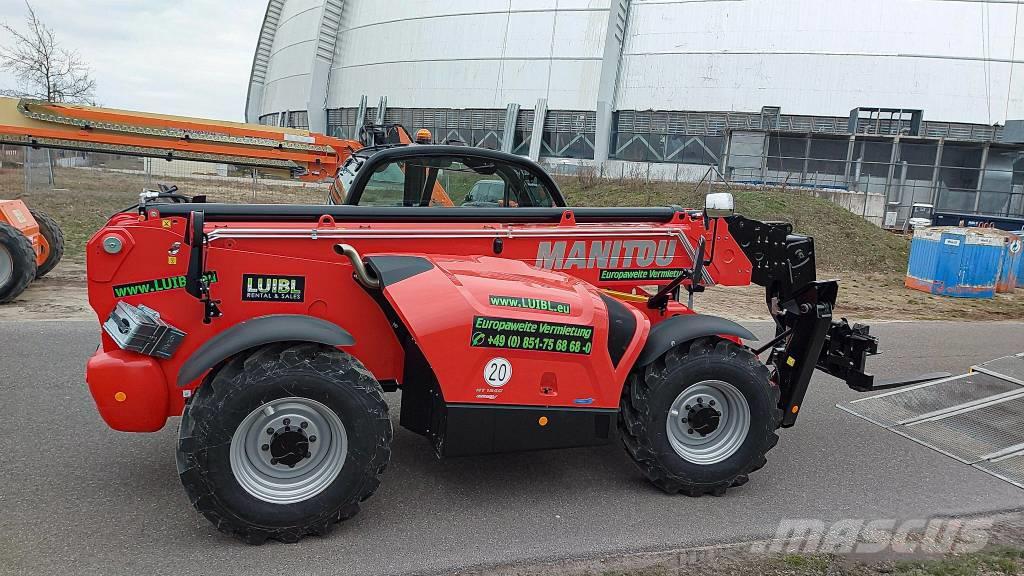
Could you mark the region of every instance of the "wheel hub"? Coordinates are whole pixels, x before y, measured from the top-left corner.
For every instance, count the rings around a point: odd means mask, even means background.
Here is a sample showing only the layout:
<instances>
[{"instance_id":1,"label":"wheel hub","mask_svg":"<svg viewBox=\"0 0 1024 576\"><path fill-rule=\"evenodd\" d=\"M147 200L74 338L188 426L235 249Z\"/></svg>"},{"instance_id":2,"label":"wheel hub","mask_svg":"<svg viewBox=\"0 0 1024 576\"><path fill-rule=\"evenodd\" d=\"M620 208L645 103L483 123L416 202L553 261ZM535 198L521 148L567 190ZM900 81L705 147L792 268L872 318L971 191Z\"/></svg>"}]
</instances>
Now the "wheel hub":
<instances>
[{"instance_id":1,"label":"wheel hub","mask_svg":"<svg viewBox=\"0 0 1024 576\"><path fill-rule=\"evenodd\" d=\"M262 500L275 503L291 503L308 499L326 488L340 472L347 456L348 438L344 424L330 408L312 399L292 397L272 401L254 410L240 423L233 436L230 449L232 470L240 484L252 495Z\"/></svg>"},{"instance_id":2,"label":"wheel hub","mask_svg":"<svg viewBox=\"0 0 1024 576\"><path fill-rule=\"evenodd\" d=\"M671 405L666 421L667 439L677 455L689 462L703 465L714 464L727 459L739 450L747 436L751 421L750 408L742 392L730 383L719 380L707 380L692 385L681 391Z\"/></svg>"},{"instance_id":3,"label":"wheel hub","mask_svg":"<svg viewBox=\"0 0 1024 576\"><path fill-rule=\"evenodd\" d=\"M13 259L8 249L4 246L0 245L0 286L4 286L10 279L13 274Z\"/></svg>"},{"instance_id":4,"label":"wheel hub","mask_svg":"<svg viewBox=\"0 0 1024 576\"><path fill-rule=\"evenodd\" d=\"M707 436L718 429L721 419L722 413L710 406L703 406L701 398L698 398L698 406L692 407L688 410L688 416L687 420L691 429L702 437Z\"/></svg>"},{"instance_id":5,"label":"wheel hub","mask_svg":"<svg viewBox=\"0 0 1024 576\"><path fill-rule=\"evenodd\" d=\"M269 451L272 458L272 464L276 463L293 468L300 461L311 456L308 449L310 444L305 433L300 430L283 429L274 432L269 444Z\"/></svg>"}]
</instances>

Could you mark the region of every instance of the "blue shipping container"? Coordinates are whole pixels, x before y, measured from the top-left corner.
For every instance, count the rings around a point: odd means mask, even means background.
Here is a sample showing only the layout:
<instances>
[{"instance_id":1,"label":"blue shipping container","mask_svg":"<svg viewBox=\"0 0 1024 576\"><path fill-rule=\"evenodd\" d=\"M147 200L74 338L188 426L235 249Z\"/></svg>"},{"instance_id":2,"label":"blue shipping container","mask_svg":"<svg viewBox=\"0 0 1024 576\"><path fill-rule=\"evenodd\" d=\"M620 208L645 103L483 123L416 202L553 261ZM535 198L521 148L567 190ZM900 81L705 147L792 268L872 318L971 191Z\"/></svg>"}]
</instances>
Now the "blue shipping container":
<instances>
[{"instance_id":1,"label":"blue shipping container","mask_svg":"<svg viewBox=\"0 0 1024 576\"><path fill-rule=\"evenodd\" d=\"M1015 233L1018 237L1018 241L1020 244L1022 256L1020 256L1018 260L1017 277L1017 282L1016 286L1019 288L1024 288L1024 230Z\"/></svg>"},{"instance_id":2,"label":"blue shipping container","mask_svg":"<svg viewBox=\"0 0 1024 576\"><path fill-rule=\"evenodd\" d=\"M940 295L969 298L990 298L994 297L1005 245L1005 238L990 230L955 227L916 228L912 242L905 285L910 288Z\"/></svg>"},{"instance_id":3,"label":"blue shipping container","mask_svg":"<svg viewBox=\"0 0 1024 576\"><path fill-rule=\"evenodd\" d=\"M999 293L1012 293L1016 288L1019 282L1018 275L1022 258L1022 246L1020 237L1012 233L1006 232L1001 232L1005 243L1001 260L1001 269L999 277L997 281L996 290Z\"/></svg>"}]
</instances>

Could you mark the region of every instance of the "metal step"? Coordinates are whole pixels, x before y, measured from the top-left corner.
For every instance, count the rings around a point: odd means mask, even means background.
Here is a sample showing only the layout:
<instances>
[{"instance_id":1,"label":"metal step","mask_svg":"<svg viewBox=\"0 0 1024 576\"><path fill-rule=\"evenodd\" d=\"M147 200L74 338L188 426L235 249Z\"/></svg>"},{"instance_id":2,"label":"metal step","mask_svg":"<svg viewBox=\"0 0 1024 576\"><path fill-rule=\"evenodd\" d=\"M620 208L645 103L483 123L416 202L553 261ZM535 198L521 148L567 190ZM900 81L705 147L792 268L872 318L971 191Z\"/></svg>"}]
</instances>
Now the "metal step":
<instances>
[{"instance_id":1,"label":"metal step","mask_svg":"<svg viewBox=\"0 0 1024 576\"><path fill-rule=\"evenodd\" d=\"M1024 488L1024 353L997 359L972 367L970 373L893 391L837 405L837 407L1019 487Z\"/></svg>"}]
</instances>

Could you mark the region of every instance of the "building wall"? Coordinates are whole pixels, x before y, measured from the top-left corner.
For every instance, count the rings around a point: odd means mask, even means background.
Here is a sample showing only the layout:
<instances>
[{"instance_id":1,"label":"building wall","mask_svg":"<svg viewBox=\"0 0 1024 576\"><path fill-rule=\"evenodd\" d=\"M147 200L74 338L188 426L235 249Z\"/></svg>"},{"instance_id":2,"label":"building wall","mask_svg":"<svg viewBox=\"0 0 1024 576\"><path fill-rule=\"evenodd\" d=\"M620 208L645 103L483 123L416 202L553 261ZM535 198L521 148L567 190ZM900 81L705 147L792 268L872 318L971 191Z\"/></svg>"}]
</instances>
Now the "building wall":
<instances>
[{"instance_id":1,"label":"building wall","mask_svg":"<svg viewBox=\"0 0 1024 576\"><path fill-rule=\"evenodd\" d=\"M924 109L926 119L990 124L1024 116L1024 11L1019 5L1001 2L925 0L778 0L687 2L632 0L617 106L621 109L757 111L763 106L780 106L785 114L836 115L860 106ZM1014 31L1021 50L1014 51Z\"/></svg>"},{"instance_id":2,"label":"building wall","mask_svg":"<svg viewBox=\"0 0 1024 576\"><path fill-rule=\"evenodd\" d=\"M812 115L837 115L859 106L925 109L927 119L990 124L1024 116L1024 18L1020 5L1001 1L900 0L771 0L728 1L630 0L621 58L609 63L604 54L612 0L274 0L281 5L260 111L261 115L326 102L326 108L356 107L364 94L373 102L385 95L391 105L410 108L503 108L510 103L532 108L538 98L548 98L548 109L596 110L602 65L618 67L615 108L625 110L682 110L757 111L763 106L780 106L784 112ZM334 3L342 13L325 94L309 93L324 6Z\"/></svg>"},{"instance_id":3,"label":"building wall","mask_svg":"<svg viewBox=\"0 0 1024 576\"><path fill-rule=\"evenodd\" d=\"M313 70L315 48L324 2L320 0L288 0L283 6L273 43L259 115L295 110L306 110L310 103L310 76Z\"/></svg>"},{"instance_id":4,"label":"building wall","mask_svg":"<svg viewBox=\"0 0 1024 576\"><path fill-rule=\"evenodd\" d=\"M590 109L594 107L610 0L464 0L370 1L348 0L331 76L328 108L355 106L364 94L373 102L386 95L389 105L412 108L504 108L510 102L532 107L538 98L547 98L551 108Z\"/></svg>"},{"instance_id":5,"label":"building wall","mask_svg":"<svg viewBox=\"0 0 1024 576\"><path fill-rule=\"evenodd\" d=\"M376 120L378 102L387 103L383 121L430 129L439 141L451 139L543 158L662 164L666 173L703 173L713 165L734 181L849 190L901 203L901 218L913 202L932 202L942 208L993 213L1024 211L1024 144L1003 138L1006 119L1024 119L1024 3L1000 0L271 0L256 53L247 114L249 121L304 122L312 130L351 138L366 121ZM859 107L924 110L920 131L905 131L903 124L860 122L852 139L845 114Z\"/></svg>"}]
</instances>

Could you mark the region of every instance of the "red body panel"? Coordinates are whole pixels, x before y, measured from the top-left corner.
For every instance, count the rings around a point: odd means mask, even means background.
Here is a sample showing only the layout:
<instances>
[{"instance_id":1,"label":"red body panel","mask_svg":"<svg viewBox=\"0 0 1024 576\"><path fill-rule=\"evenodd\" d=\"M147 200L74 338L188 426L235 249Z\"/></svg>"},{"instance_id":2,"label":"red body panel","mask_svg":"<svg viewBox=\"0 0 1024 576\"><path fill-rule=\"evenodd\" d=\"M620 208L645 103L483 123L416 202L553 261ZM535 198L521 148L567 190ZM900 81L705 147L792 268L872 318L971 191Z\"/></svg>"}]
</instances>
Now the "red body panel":
<instances>
[{"instance_id":1,"label":"red body panel","mask_svg":"<svg viewBox=\"0 0 1024 576\"><path fill-rule=\"evenodd\" d=\"M438 378L445 402L549 406L584 405L600 408L618 407L621 388L649 330L649 322L640 312L632 309L638 328L625 354L615 367L608 351L608 313L598 290L586 283L560 273L537 270L519 261L487 257L440 257L429 258L436 268L387 287L384 293L413 335ZM472 346L474 318L511 318L540 326L567 324L594 329L591 349L585 352L541 351L511 348ZM491 304L491 296L508 299L523 297L566 304L567 313L541 310L525 310ZM488 386L485 370L488 360L504 357L512 366L509 385Z\"/></svg>"},{"instance_id":2,"label":"red body panel","mask_svg":"<svg viewBox=\"0 0 1024 576\"><path fill-rule=\"evenodd\" d=\"M247 319L272 314L305 314L335 323L354 335L355 345L344 348L365 364L378 380L401 381L405 354L381 306L353 278L351 264L332 249L339 242L352 245L364 256L406 254L431 255L440 268L418 280L398 282L385 293L416 333L449 401L564 406L591 398L593 407L616 407L623 380L647 333L648 323L664 317L637 302L639 333L617 369L610 365L603 326L594 337L594 353L588 362L578 357L559 363L556 373L558 395L540 395L540 385L502 392L499 398L477 398L483 357L526 355L512 350L474 352L469 348L467 315L475 312L526 319L544 314L518 310L502 315L482 304L490 294L539 296L539 292L560 294L549 299L577 303L580 311L571 321L606 326L606 311L595 288L629 293L639 287L666 283L681 269L692 267L691 254L699 236L712 240L701 219L680 212L668 223L575 224L569 209L560 224L441 223L337 223L325 216L319 224L246 222L208 224L207 270L212 273L211 296L221 302L222 317L204 325L202 304L183 290L189 247L184 244L185 218L161 218L153 207L144 219L135 214L119 215L91 238L87 250L90 303L102 323L119 300L156 309L164 320L188 334L171 359L153 360L163 377L145 381L152 393L168 401L131 408L152 413L138 416L136 430L151 429L141 424L181 413L186 398L202 379L180 389L175 385L177 374L186 359L213 336ZM705 284L749 285L751 264L722 224ZM242 301L243 278L245 274L303 277L305 286L301 301ZM105 253L102 240L113 234L124 244L119 254ZM546 371L531 361L519 369L529 381ZM115 342L104 333L98 355L119 351ZM104 418L112 418L112 408L105 398L95 396ZM690 312L683 306L673 304L665 316ZM442 289L458 295L457 299L437 297ZM540 272L532 267L553 268L562 272ZM93 383L95 365L90 363L88 378ZM488 254L490 258L452 258Z\"/></svg>"}]
</instances>

